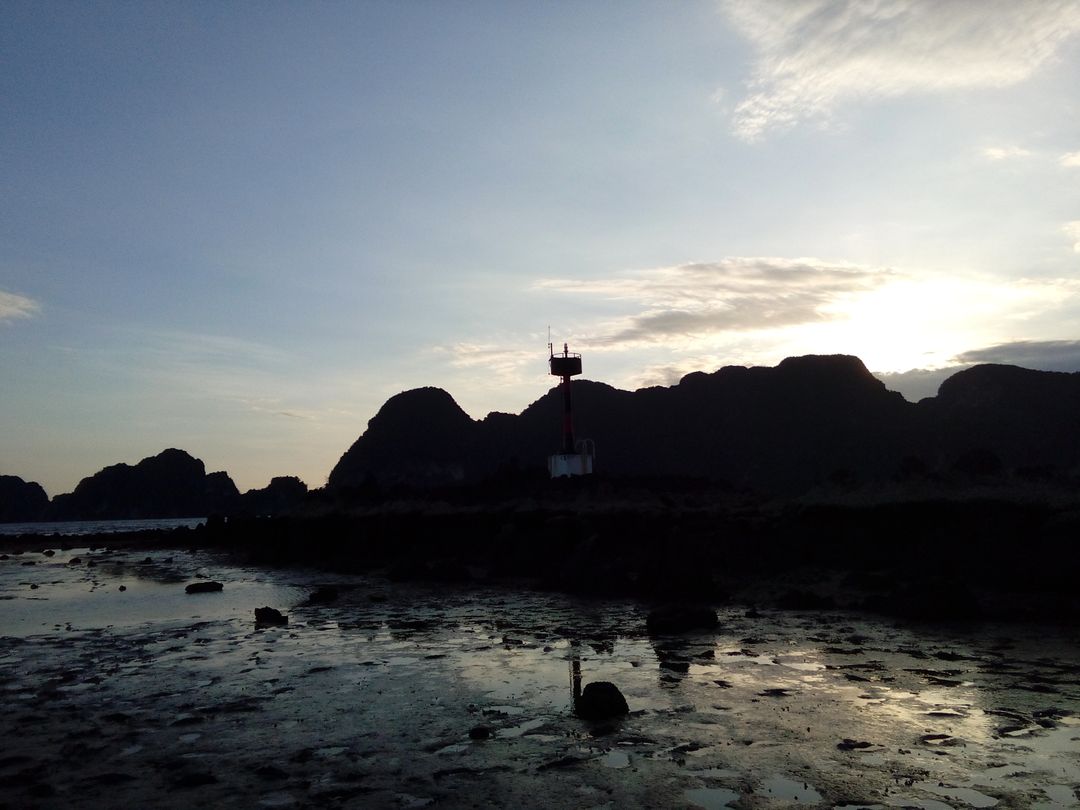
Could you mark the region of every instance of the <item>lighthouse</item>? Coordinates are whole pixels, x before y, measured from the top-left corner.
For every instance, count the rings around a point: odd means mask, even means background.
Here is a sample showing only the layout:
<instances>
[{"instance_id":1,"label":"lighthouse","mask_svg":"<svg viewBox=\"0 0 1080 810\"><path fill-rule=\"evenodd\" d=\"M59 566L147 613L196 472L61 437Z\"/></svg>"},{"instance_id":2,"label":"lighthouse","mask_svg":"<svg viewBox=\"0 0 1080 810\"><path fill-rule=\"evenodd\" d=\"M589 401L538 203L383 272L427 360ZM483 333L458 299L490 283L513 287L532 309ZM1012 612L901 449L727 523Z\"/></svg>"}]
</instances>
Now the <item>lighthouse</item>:
<instances>
[{"instance_id":1,"label":"lighthouse","mask_svg":"<svg viewBox=\"0 0 1080 810\"><path fill-rule=\"evenodd\" d=\"M549 343L549 370L550 374L561 378L561 385L563 405L562 432L562 444L559 452L548 457L548 469L552 478L586 475L593 473L594 446L591 440L576 440L574 435L571 377L582 374L582 362L580 354L570 353L564 342L562 355L555 354L551 343Z\"/></svg>"}]
</instances>

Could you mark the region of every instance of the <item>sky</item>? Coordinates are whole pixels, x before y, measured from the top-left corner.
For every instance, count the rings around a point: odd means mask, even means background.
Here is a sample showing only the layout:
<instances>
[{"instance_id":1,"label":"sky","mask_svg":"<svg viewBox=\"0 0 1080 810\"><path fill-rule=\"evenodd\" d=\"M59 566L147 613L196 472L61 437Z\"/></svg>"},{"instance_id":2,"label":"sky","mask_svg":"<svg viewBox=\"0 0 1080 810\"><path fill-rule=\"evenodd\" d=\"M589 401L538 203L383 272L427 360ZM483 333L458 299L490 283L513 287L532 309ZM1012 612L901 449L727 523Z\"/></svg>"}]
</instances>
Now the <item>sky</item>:
<instances>
[{"instance_id":1,"label":"sky","mask_svg":"<svg viewBox=\"0 0 1080 810\"><path fill-rule=\"evenodd\" d=\"M547 339L583 354L585 377L630 390L729 365L772 365L793 354L850 353L911 400L933 395L944 376L977 362L999 362L1060 371L1080 371L1080 0L751 0L491 2L7 2L0 25L0 473L38 481L54 496L105 466L179 447L232 476L242 491L291 474L316 488L390 395L427 384L444 388L476 419L494 410L518 413L549 390Z\"/></svg>"}]
</instances>

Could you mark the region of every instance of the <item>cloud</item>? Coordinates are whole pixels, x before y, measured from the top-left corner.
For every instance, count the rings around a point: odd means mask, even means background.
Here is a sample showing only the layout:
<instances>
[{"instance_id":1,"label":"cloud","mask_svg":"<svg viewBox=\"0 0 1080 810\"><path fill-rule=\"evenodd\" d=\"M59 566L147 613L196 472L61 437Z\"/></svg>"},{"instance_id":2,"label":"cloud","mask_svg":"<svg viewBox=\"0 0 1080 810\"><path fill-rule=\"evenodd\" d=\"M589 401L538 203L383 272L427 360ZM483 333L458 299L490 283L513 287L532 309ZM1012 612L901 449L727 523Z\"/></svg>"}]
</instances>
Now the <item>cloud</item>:
<instances>
[{"instance_id":1,"label":"cloud","mask_svg":"<svg viewBox=\"0 0 1080 810\"><path fill-rule=\"evenodd\" d=\"M968 365L957 365L934 369L914 369L903 372L874 372L874 376L881 380L887 389L901 393L909 402L917 402L922 399L935 396L942 382L957 372L969 367Z\"/></svg>"},{"instance_id":2,"label":"cloud","mask_svg":"<svg viewBox=\"0 0 1080 810\"><path fill-rule=\"evenodd\" d=\"M1070 372L1080 372L1080 340L1049 340L1045 341L1014 341L959 353L953 359L953 364L941 368L927 369L922 368L901 372L873 372L890 390L901 392L907 400L914 402L936 395L941 383L950 376L978 364L1000 364L1045 371Z\"/></svg>"},{"instance_id":3,"label":"cloud","mask_svg":"<svg viewBox=\"0 0 1080 810\"><path fill-rule=\"evenodd\" d=\"M1068 238L1075 241L1073 247L1075 252L1080 253L1080 219L1063 224L1062 230Z\"/></svg>"},{"instance_id":4,"label":"cloud","mask_svg":"<svg viewBox=\"0 0 1080 810\"><path fill-rule=\"evenodd\" d=\"M1061 166L1069 168L1080 168L1080 151L1075 152L1065 153L1058 159Z\"/></svg>"},{"instance_id":5,"label":"cloud","mask_svg":"<svg viewBox=\"0 0 1080 810\"><path fill-rule=\"evenodd\" d=\"M757 53L748 95L734 107L735 135L752 142L771 130L786 128L808 120L827 121L835 108L847 102L962 89L1012 86L1027 79L1054 55L1064 41L1080 30L1080 5L1070 0L1043 0L1037 3L1018 3L1013 0L878 0L725 0L723 6L737 31L747 38Z\"/></svg>"},{"instance_id":6,"label":"cloud","mask_svg":"<svg viewBox=\"0 0 1080 810\"><path fill-rule=\"evenodd\" d=\"M875 288L892 277L888 271L812 259L752 258L738 257L707 263L695 263L634 272L615 278L599 280L548 279L537 283L538 288L632 302L641 312L603 324L588 340L591 346L613 348L694 339L714 333L756 331L829 319L828 307L845 296Z\"/></svg>"},{"instance_id":7,"label":"cloud","mask_svg":"<svg viewBox=\"0 0 1080 810\"><path fill-rule=\"evenodd\" d=\"M30 317L40 309L40 305L32 299L24 296L0 290L0 322Z\"/></svg>"},{"instance_id":8,"label":"cloud","mask_svg":"<svg viewBox=\"0 0 1080 810\"><path fill-rule=\"evenodd\" d=\"M989 147L982 150L983 156L990 160L997 161L1027 157L1031 155L1030 150L1015 146L1008 146L1004 147Z\"/></svg>"},{"instance_id":9,"label":"cloud","mask_svg":"<svg viewBox=\"0 0 1080 810\"><path fill-rule=\"evenodd\" d=\"M957 356L956 361L965 364L992 363L1014 365L1032 369L1075 372L1080 370L1080 340L1053 340L1049 341L1016 341L965 352Z\"/></svg>"}]
</instances>

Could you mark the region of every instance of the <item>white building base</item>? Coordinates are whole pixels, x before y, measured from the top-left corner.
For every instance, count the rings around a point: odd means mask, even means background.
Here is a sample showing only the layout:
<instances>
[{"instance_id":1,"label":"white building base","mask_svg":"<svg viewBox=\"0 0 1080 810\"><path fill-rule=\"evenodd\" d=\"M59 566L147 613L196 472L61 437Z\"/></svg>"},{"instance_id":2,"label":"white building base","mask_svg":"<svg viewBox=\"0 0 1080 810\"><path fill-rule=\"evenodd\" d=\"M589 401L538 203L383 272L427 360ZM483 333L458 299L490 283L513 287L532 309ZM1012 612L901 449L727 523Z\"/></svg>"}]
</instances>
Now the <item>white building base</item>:
<instances>
[{"instance_id":1,"label":"white building base","mask_svg":"<svg viewBox=\"0 0 1080 810\"><path fill-rule=\"evenodd\" d=\"M592 474L593 470L593 456L589 453L576 453L572 454L555 454L548 457L548 467L551 478L565 477Z\"/></svg>"}]
</instances>

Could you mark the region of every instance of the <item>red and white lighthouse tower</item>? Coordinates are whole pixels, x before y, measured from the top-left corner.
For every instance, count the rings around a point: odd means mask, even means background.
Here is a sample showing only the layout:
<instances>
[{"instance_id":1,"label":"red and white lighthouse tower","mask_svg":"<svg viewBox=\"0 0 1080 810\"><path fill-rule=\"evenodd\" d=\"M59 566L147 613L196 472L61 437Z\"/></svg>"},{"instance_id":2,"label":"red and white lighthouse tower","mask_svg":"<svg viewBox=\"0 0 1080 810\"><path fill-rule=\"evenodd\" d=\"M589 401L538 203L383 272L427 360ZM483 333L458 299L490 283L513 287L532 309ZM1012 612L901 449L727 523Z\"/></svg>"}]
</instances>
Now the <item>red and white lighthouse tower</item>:
<instances>
[{"instance_id":1,"label":"red and white lighthouse tower","mask_svg":"<svg viewBox=\"0 0 1080 810\"><path fill-rule=\"evenodd\" d=\"M565 342L561 356L553 352L553 345L549 343L549 374L562 378L563 416L562 444L561 451L548 457L549 474L553 478L591 474L593 470L594 446L591 440L576 440L574 432L571 378L582 373L582 362L580 354L570 353Z\"/></svg>"}]
</instances>

